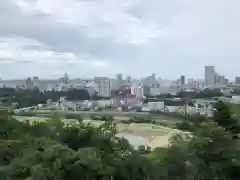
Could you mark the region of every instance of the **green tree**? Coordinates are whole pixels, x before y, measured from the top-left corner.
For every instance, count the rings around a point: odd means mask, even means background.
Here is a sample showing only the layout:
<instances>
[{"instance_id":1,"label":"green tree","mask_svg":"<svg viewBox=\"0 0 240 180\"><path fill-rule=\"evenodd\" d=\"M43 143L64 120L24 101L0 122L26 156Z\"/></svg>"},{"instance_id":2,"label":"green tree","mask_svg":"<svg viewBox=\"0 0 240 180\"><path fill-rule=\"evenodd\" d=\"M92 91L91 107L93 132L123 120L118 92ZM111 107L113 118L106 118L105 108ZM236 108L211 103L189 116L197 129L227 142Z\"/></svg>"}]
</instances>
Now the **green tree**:
<instances>
[{"instance_id":1,"label":"green tree","mask_svg":"<svg viewBox=\"0 0 240 180\"><path fill-rule=\"evenodd\" d=\"M214 106L214 114L213 118L216 123L221 126L227 130L232 132L236 137L239 132L240 132L240 125L239 120L234 117L229 107L229 105L221 101L218 101Z\"/></svg>"}]
</instances>

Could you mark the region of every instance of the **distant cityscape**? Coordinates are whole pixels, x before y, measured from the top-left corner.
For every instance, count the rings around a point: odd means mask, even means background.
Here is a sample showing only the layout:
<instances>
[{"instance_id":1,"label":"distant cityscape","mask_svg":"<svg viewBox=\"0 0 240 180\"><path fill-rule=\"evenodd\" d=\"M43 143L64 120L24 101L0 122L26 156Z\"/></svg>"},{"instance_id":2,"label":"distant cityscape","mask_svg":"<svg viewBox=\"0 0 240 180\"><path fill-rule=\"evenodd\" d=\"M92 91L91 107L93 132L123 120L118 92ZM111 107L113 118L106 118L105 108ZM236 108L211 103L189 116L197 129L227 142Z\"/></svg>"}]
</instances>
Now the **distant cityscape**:
<instances>
[{"instance_id":1,"label":"distant cityscape","mask_svg":"<svg viewBox=\"0 0 240 180\"><path fill-rule=\"evenodd\" d=\"M41 91L67 91L71 89L86 89L91 96L95 93L102 97L111 97L113 91L117 91L129 95L135 96L138 98L142 98L147 95L148 96L154 96L162 94L175 94L181 91L191 91L202 90L208 88L212 89L217 88L229 89L234 88L240 88L240 77L236 77L235 82L231 82L223 75L218 74L214 66L205 66L205 79L187 79L185 75L180 75L178 80L165 80L161 78L156 77L156 74L154 73L150 76L143 78L139 79L135 79L129 76L124 79L122 74L117 74L116 78L102 77L94 77L91 79L71 79L67 73L64 74L62 78L49 80L40 79L36 76L31 78L30 76L24 80L0 80L0 88L10 88L33 89L38 89Z\"/></svg>"},{"instance_id":2,"label":"distant cityscape","mask_svg":"<svg viewBox=\"0 0 240 180\"><path fill-rule=\"evenodd\" d=\"M100 116L106 114L115 116L118 115L138 115L144 113L154 112L186 114L193 115L200 115L210 117L213 115L214 111L213 105L220 100L232 104L240 104L240 77L236 77L236 82L231 82L223 75L217 73L214 66L206 66L203 70L205 75L205 79L187 79L185 75L179 75L179 78L175 80L167 80L157 77L155 73L147 77L136 79L129 76L125 77L121 73L117 74L115 78L105 77L95 77L87 79L74 79L70 78L67 72L61 77L57 79L41 79L37 76L28 78L21 80L0 80L0 90L1 94L0 101L0 105L9 107L14 110L14 113L32 113L30 112L45 113L60 111L63 113L81 113L87 116L94 115Z\"/></svg>"}]
</instances>

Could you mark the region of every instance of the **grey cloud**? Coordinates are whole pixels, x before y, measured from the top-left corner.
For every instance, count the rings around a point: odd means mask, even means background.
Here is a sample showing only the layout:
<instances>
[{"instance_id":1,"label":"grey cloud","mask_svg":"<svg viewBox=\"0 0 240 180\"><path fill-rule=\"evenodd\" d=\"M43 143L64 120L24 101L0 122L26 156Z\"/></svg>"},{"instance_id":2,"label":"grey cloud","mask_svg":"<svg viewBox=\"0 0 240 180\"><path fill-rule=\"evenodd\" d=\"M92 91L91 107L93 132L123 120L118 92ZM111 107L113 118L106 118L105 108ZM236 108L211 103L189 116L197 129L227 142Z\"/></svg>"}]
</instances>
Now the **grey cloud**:
<instances>
[{"instance_id":1,"label":"grey cloud","mask_svg":"<svg viewBox=\"0 0 240 180\"><path fill-rule=\"evenodd\" d=\"M92 21L86 27L82 24L78 25L56 20L52 15L39 11L28 13L23 12L18 6L11 1L4 0L0 2L0 36L5 37L16 35L24 37L38 41L48 46L51 51L79 54L85 53L90 55L94 59L104 59L111 62L117 66L120 71L137 76L143 76L149 74L154 71L159 75L174 78L183 73L189 76L202 76L203 72L203 66L210 64L217 65L218 70L233 78L233 73L225 68L227 64L232 68L240 70L240 62L239 64L240 53L238 52L240 40L240 26L238 22L239 16L238 9L240 5L239 1L213 0L212 1L202 0L193 1L189 0L175 0L171 1L157 0L146 1L144 0L131 0L132 4L120 9L115 7L122 5L118 2L116 6L112 2L113 7L122 12L119 16L115 14L116 21L104 14L110 21L104 21L99 19L100 17L89 18L89 21L99 20L95 25ZM144 30L144 25L147 26L153 25L153 31L149 31L149 35L158 29L163 33L150 39L153 43L136 45L128 43L116 42L116 34L124 42L124 34L133 34L143 31L139 36L146 34ZM41 47L31 45L25 46L25 50L40 50ZM119 22L122 26L115 26L123 29L122 33L118 33L114 26ZM132 30L132 26L127 22L136 22L136 29ZM90 3L106 3L111 1L99 1L95 0ZM95 12L89 9L93 17ZM120 18L126 18L122 23ZM58 3L65 2L69 2L62 0ZM85 4L91 2L85 0ZM129 31L123 31L129 27ZM129 21L125 20L128 18L132 19ZM146 31L152 29L147 27ZM109 31L114 33L108 35ZM91 30L91 34L87 33Z\"/></svg>"}]
</instances>

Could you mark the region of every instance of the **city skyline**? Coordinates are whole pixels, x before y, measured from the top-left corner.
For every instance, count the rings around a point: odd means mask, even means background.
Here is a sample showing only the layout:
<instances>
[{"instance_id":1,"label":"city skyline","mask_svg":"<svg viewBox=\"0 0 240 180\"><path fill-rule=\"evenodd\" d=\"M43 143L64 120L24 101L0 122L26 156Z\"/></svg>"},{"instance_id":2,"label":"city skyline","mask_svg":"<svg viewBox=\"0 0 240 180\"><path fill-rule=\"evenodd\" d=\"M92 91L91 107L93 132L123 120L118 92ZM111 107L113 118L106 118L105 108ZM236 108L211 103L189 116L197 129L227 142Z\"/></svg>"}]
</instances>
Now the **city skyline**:
<instances>
[{"instance_id":1,"label":"city skyline","mask_svg":"<svg viewBox=\"0 0 240 180\"><path fill-rule=\"evenodd\" d=\"M223 81L231 82L238 81L239 76L234 76L233 80L229 78L223 74L219 74L218 70L216 70L215 66L211 66L213 65L209 66L205 66L204 69L204 77L199 78L193 77L187 77L183 74L182 74L174 79L170 79L159 76L154 72L150 75L148 75L144 77L143 76L139 77L134 77L121 73L117 73L112 76L95 76L85 77L87 76L79 77L69 77L69 76L68 72L64 72L64 75L62 74L58 76L54 77L50 77L44 78L37 76L36 75L32 76L25 77L21 79L19 77L14 79L1 79L0 77L0 80L21 80L30 78L40 80L38 79L45 80L54 80L66 78L73 79L80 79L84 80L88 79L92 79L100 77L114 79L120 81L124 80L128 81L131 79L139 80L141 79L145 79L151 77L154 79L159 80L167 80L179 82L182 84L185 84L188 80L192 81L193 80L202 81L206 84L208 85L212 85L218 83L223 83Z\"/></svg>"},{"instance_id":2,"label":"city skyline","mask_svg":"<svg viewBox=\"0 0 240 180\"><path fill-rule=\"evenodd\" d=\"M43 78L59 78L64 72L68 72L69 76L75 78L83 77L106 76L114 77L118 73L138 78L148 76L155 72L158 77L169 79L175 79L183 75L190 78L204 79L204 65L214 65L218 72L233 81L240 69L240 52L238 51L240 42L240 26L238 22L239 16L240 1L214 0L210 1L204 0L164 1L154 0L150 1L138 0L125 0L121 1L103 0L86 1L82 0L51 0L51 4L46 0L31 1L27 0L16 0L8 1L0 1L0 79L21 79L36 76Z\"/></svg>"},{"instance_id":3,"label":"city skyline","mask_svg":"<svg viewBox=\"0 0 240 180\"><path fill-rule=\"evenodd\" d=\"M120 79L124 80L128 80L128 78L135 79L135 80L140 79L144 79L150 77L154 77L154 79L159 79L165 80L178 81L178 79L181 83L183 81L185 82L189 80L201 80L205 82L207 77L205 76L208 74L206 70L209 67L213 67L213 70L214 76L219 76L215 66L204 66L205 70L203 72L203 76L201 77L188 77L184 75L186 74L178 74L180 75L173 79L172 79L160 76L154 72L151 74L145 76L141 76L137 77L131 76L129 74L117 73L114 74L109 76L105 75L107 76L87 76L71 76L70 77L69 72L63 72L58 76L53 76L55 77L49 76L45 77L43 76L39 76L35 75L31 76L12 78L13 79L1 78L0 76L0 80L22 80L30 78L35 79L33 78L37 78L39 80L54 80L61 79L67 76L68 76L69 79L93 79L99 77L107 77L113 79L119 80L119 76L121 77ZM229 78L223 74L221 75L226 78L232 82L236 80L239 76L234 76L233 79ZM184 78L184 80L181 79Z\"/></svg>"}]
</instances>

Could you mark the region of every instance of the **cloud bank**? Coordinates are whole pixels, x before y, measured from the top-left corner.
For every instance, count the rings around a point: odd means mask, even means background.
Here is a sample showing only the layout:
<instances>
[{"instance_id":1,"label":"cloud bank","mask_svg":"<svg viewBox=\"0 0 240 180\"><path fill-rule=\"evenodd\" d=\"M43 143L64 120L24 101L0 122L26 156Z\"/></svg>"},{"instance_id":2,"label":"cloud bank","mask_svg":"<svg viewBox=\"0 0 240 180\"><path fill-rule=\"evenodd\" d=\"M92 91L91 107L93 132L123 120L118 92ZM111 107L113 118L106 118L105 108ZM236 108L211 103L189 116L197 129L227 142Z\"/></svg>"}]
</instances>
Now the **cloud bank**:
<instances>
[{"instance_id":1,"label":"cloud bank","mask_svg":"<svg viewBox=\"0 0 240 180\"><path fill-rule=\"evenodd\" d=\"M170 1L156 0L147 1L143 0L53 0L1 0L0 5L0 78L22 78L37 75L44 78L50 78L60 76L66 71L73 77L108 76L112 76L120 72L137 77L146 76L154 72L159 76L169 78L177 78L182 74L191 77L203 77L204 65L215 65L218 72L232 78L240 71L240 54L238 50L240 45L240 26L238 22L240 4L239 0L195 0L174 0Z\"/></svg>"}]
</instances>

